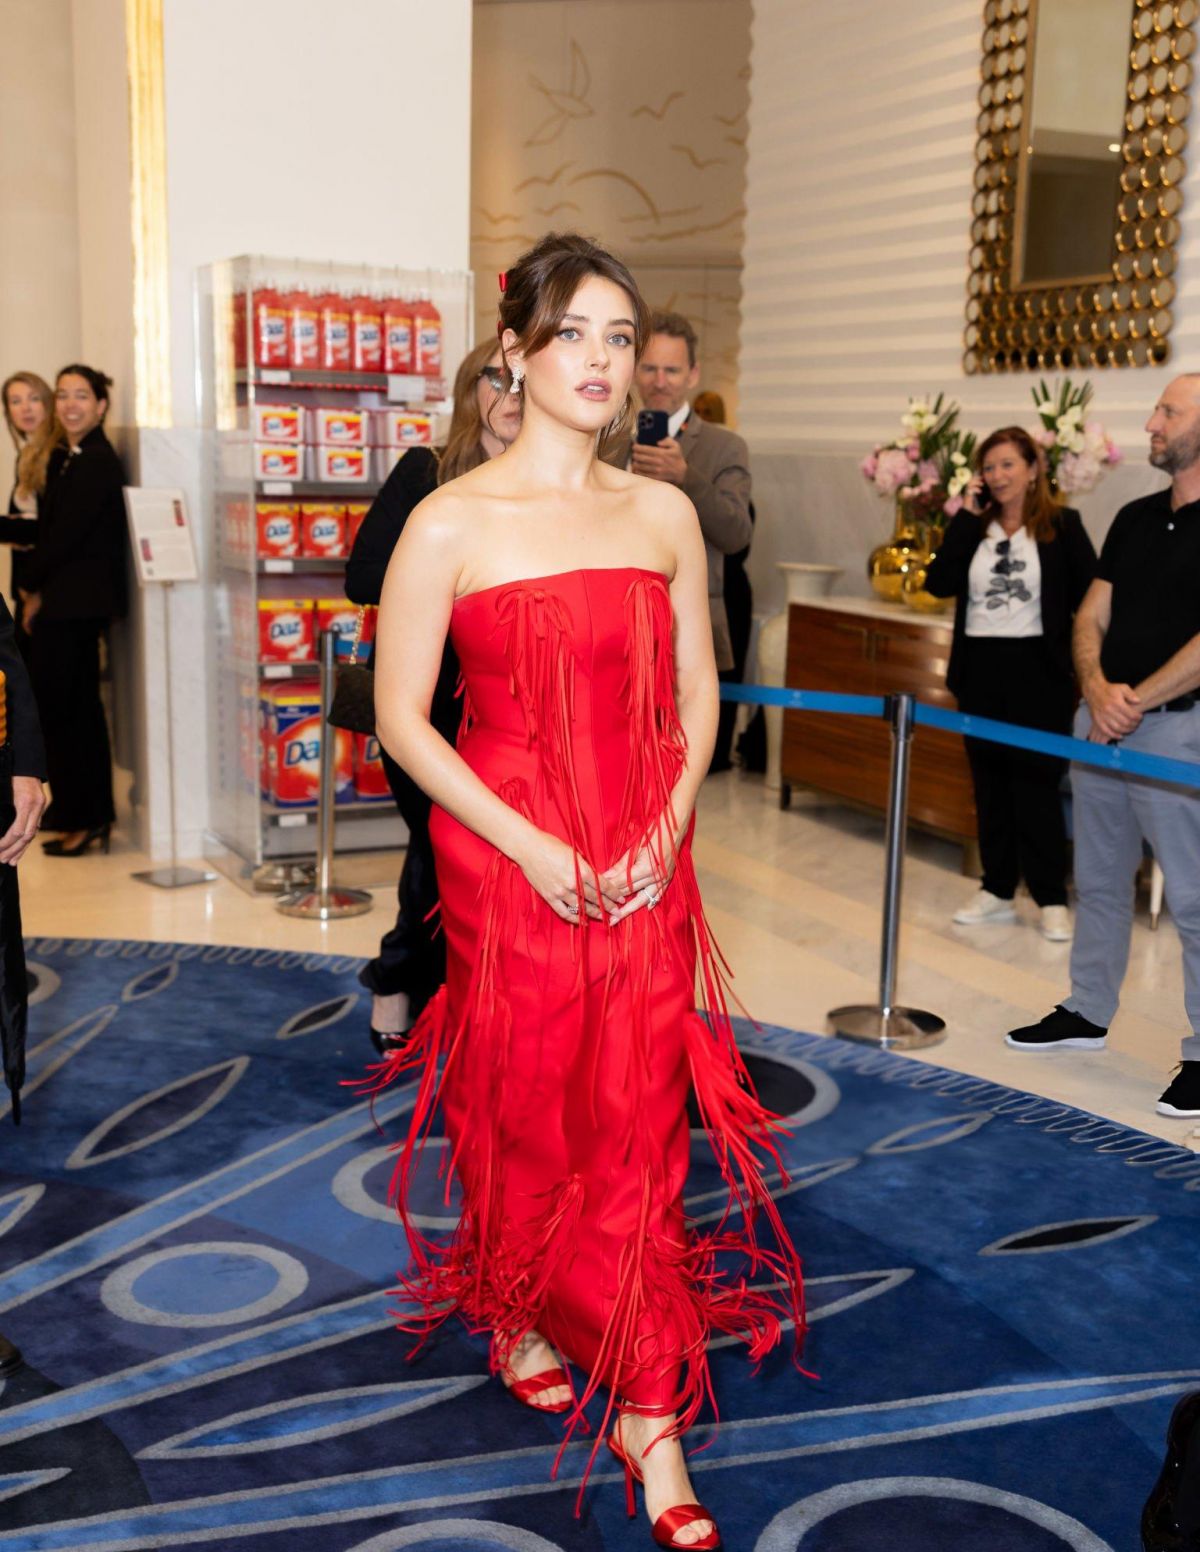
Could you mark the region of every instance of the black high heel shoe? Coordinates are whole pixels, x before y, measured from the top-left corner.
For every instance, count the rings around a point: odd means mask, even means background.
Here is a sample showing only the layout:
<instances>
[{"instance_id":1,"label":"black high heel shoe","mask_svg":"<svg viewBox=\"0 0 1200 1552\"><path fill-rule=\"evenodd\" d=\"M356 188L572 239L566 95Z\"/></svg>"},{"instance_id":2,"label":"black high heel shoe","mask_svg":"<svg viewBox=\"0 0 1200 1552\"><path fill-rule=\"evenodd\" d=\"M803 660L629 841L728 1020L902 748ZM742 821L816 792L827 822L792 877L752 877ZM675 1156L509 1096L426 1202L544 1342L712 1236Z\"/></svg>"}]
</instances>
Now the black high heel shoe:
<instances>
[{"instance_id":1,"label":"black high heel shoe","mask_svg":"<svg viewBox=\"0 0 1200 1552\"><path fill-rule=\"evenodd\" d=\"M1175 1407L1168 1430L1166 1456L1160 1476L1143 1510L1141 1525L1142 1545L1146 1552L1200 1552L1200 1496L1193 1480L1200 1463L1200 1391L1194 1391L1182 1398Z\"/></svg>"},{"instance_id":2,"label":"black high heel shoe","mask_svg":"<svg viewBox=\"0 0 1200 1552\"><path fill-rule=\"evenodd\" d=\"M111 825L106 824L94 828L86 832L81 840L69 848L62 839L50 840L43 844L44 855L62 857L78 857L84 855L93 843L98 841L104 853L108 854L110 850L110 837Z\"/></svg>"}]
</instances>

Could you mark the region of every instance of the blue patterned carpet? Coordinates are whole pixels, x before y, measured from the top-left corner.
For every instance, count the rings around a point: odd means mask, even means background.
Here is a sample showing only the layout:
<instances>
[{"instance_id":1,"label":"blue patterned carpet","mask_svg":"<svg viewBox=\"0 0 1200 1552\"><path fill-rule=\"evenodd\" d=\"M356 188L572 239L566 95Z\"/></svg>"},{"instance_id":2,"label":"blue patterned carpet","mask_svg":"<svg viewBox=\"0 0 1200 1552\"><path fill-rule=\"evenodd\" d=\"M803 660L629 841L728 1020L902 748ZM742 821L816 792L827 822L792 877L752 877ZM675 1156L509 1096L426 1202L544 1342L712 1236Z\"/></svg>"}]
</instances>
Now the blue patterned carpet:
<instances>
[{"instance_id":1,"label":"blue patterned carpet","mask_svg":"<svg viewBox=\"0 0 1200 1552\"><path fill-rule=\"evenodd\" d=\"M454 1326L414 1365L391 1327L384 1294L404 1256L385 1198L388 1139L398 1135L411 1092L387 1093L371 1114L336 1084L367 1059L366 1004L351 959L137 942L45 940L29 944L38 980L25 1125L0 1122L0 1329L23 1348L28 1366L0 1389L0 1548L86 1552L203 1547L240 1552L391 1552L394 1548L590 1552L650 1545L644 1524L629 1526L612 1472L598 1468L581 1522L570 1514L581 1454L568 1453L562 1482L548 1481L555 1422L517 1407L484 1372L481 1344ZM725 1425L694 1465L697 1490L719 1517L730 1552L1062 1552L1131 1552L1174 1397L1200 1384L1200 1160L1188 1152L1046 1101L906 1060L778 1028L741 1030L765 1097L796 1116L784 1213L806 1260L813 1320L807 1381L778 1356L753 1380L736 1350L713 1355ZM697 1141L692 1213L714 1212L716 1179ZM430 1181L427 1222L445 1213Z\"/></svg>"}]
</instances>

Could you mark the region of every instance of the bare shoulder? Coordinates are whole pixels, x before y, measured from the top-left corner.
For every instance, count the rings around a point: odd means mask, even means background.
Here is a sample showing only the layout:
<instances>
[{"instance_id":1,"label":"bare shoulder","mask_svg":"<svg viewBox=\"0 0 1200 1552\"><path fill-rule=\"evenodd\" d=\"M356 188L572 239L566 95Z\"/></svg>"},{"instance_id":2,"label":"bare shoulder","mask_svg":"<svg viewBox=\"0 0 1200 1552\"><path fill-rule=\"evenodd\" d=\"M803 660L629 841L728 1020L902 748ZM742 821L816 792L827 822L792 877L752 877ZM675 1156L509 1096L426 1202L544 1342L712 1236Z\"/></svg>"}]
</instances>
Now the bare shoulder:
<instances>
[{"instance_id":1,"label":"bare shoulder","mask_svg":"<svg viewBox=\"0 0 1200 1552\"><path fill-rule=\"evenodd\" d=\"M419 502L406 521L398 547L411 555L419 552L422 557L458 572L469 547L469 536L473 522L477 522L477 501L449 485L436 489Z\"/></svg>"},{"instance_id":2,"label":"bare shoulder","mask_svg":"<svg viewBox=\"0 0 1200 1552\"><path fill-rule=\"evenodd\" d=\"M630 482L630 493L639 520L655 528L666 541L675 545L691 536L698 529L699 519L691 499L678 487L667 481L648 478L630 473L624 477Z\"/></svg>"}]
</instances>

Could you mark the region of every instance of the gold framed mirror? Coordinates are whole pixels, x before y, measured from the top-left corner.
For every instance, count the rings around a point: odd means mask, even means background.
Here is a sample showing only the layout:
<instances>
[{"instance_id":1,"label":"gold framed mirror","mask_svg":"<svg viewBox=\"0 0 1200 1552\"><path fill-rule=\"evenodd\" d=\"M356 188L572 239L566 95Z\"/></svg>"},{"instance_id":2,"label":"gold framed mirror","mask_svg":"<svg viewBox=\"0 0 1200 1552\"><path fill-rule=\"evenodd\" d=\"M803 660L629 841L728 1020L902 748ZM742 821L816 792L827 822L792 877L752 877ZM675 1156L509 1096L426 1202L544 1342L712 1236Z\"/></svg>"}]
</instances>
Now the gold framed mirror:
<instances>
[{"instance_id":1,"label":"gold framed mirror","mask_svg":"<svg viewBox=\"0 0 1200 1552\"><path fill-rule=\"evenodd\" d=\"M985 0L963 364L967 374L1162 364L1169 358L1176 261L1199 0Z\"/></svg>"}]
</instances>

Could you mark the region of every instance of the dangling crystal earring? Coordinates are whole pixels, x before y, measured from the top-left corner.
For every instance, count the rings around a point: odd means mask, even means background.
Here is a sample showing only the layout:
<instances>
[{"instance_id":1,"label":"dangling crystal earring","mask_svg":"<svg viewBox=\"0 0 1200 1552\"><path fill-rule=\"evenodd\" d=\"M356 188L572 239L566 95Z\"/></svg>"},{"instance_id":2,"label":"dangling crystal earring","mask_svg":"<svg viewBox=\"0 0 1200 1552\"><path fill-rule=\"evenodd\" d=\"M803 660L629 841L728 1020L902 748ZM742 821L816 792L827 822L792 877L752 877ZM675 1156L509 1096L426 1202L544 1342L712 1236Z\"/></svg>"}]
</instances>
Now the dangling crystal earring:
<instances>
[{"instance_id":1,"label":"dangling crystal earring","mask_svg":"<svg viewBox=\"0 0 1200 1552\"><path fill-rule=\"evenodd\" d=\"M511 369L512 381L509 391L511 395L516 395L520 393L524 374L521 366L515 366Z\"/></svg>"}]
</instances>

